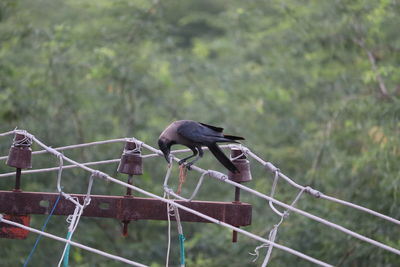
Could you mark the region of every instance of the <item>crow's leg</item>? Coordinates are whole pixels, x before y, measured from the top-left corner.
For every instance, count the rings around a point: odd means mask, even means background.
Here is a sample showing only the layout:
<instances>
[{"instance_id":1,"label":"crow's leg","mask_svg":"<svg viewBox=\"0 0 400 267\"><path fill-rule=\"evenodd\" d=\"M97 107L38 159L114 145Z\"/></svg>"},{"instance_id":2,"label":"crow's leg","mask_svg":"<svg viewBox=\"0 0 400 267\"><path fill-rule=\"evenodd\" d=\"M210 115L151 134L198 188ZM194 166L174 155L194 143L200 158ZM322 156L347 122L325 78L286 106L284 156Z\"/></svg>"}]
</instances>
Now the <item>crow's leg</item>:
<instances>
[{"instance_id":1,"label":"crow's leg","mask_svg":"<svg viewBox=\"0 0 400 267\"><path fill-rule=\"evenodd\" d=\"M199 146L195 148L198 150L199 154L195 159L190 162L189 161L186 165L189 170L190 170L190 167L198 160L203 157L203 151L201 147L202 146Z\"/></svg>"},{"instance_id":2,"label":"crow's leg","mask_svg":"<svg viewBox=\"0 0 400 267\"><path fill-rule=\"evenodd\" d=\"M185 158L181 159L178 163L180 165L187 161L189 159L193 157L197 156L198 152L195 147L190 147L191 151L192 149L193 155L191 155Z\"/></svg>"}]
</instances>

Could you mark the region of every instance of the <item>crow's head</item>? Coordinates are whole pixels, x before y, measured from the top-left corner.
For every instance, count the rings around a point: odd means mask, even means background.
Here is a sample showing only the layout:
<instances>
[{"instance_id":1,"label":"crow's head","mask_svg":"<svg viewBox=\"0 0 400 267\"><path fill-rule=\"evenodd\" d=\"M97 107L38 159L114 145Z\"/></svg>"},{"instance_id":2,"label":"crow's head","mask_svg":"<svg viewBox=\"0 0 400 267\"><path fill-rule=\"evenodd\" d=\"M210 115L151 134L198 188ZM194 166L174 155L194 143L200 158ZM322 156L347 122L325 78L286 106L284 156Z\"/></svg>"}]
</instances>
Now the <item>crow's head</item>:
<instances>
[{"instance_id":1,"label":"crow's head","mask_svg":"<svg viewBox=\"0 0 400 267\"><path fill-rule=\"evenodd\" d=\"M167 162L170 163L169 154L170 156L170 149L173 144L173 142L163 137L161 137L158 141L158 145L164 156Z\"/></svg>"}]
</instances>

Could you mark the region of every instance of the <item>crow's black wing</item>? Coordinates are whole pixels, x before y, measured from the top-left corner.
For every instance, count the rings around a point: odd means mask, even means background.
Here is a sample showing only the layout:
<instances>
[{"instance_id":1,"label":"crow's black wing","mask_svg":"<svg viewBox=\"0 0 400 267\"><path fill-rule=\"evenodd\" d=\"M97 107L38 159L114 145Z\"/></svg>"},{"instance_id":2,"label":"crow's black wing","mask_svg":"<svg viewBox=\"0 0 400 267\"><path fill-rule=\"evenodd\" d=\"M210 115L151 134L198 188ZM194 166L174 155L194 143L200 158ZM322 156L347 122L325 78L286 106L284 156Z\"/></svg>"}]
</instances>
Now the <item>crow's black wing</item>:
<instances>
[{"instance_id":1,"label":"crow's black wing","mask_svg":"<svg viewBox=\"0 0 400 267\"><path fill-rule=\"evenodd\" d=\"M224 137L223 139L223 134L199 123L192 121L187 121L178 127L177 132L178 134L187 139L195 143L198 143L206 145L210 143L225 141Z\"/></svg>"},{"instance_id":2,"label":"crow's black wing","mask_svg":"<svg viewBox=\"0 0 400 267\"><path fill-rule=\"evenodd\" d=\"M217 132L218 132L222 133L224 129L223 128L214 126L199 122L200 124Z\"/></svg>"}]
</instances>

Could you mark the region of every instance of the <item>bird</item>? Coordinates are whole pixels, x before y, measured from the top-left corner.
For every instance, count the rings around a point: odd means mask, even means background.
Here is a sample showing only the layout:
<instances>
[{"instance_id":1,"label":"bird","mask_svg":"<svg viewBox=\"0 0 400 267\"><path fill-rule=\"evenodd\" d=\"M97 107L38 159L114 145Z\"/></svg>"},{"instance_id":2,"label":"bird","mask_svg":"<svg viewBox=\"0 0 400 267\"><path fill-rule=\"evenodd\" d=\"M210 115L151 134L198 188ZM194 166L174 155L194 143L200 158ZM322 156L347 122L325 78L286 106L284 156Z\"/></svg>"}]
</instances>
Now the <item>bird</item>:
<instances>
[{"instance_id":1,"label":"bird","mask_svg":"<svg viewBox=\"0 0 400 267\"><path fill-rule=\"evenodd\" d=\"M245 140L243 137L223 134L223 128L222 128L191 120L179 120L172 123L168 126L165 129L160 135L158 141L158 145L168 163L171 163L169 158L171 146L178 144L188 147L194 154L182 159L177 163L180 165L184 163L188 169L198 160L203 156L202 146L208 147L217 160L226 168L233 173L238 173L239 171L227 156L222 152L217 143L240 143L235 140ZM190 162L186 162L189 158L197 157Z\"/></svg>"}]
</instances>

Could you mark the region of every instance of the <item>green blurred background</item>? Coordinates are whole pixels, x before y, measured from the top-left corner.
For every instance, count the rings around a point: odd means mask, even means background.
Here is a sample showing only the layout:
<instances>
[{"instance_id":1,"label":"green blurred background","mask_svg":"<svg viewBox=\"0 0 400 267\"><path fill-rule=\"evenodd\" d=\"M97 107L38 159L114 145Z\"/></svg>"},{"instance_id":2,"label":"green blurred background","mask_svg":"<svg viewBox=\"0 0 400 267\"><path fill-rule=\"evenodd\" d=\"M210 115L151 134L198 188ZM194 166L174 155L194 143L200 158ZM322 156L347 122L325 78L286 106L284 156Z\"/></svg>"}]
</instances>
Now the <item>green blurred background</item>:
<instances>
[{"instance_id":1,"label":"green blurred background","mask_svg":"<svg viewBox=\"0 0 400 267\"><path fill-rule=\"evenodd\" d=\"M155 146L159 133L171 122L178 119L191 119L224 127L226 132L246 137L244 144L266 160L272 162L298 183L312 186L329 195L360 204L396 218L400 218L399 199L400 174L399 170L400 96L400 2L395 0L309 1L238 1L182 1L170 0L158 1L0 0L0 131L24 128L52 147L106 139L133 136ZM277 242L337 266L400 266L400 257L293 213L280 227ZM83 218L72 240L153 266L163 266L166 254L167 223L156 221L131 222L129 238L120 235L120 221L109 219ZM260 266L263 256L254 264L249 253L260 243L240 235L238 244L230 243L231 232L211 224L184 223L188 266ZM304 195L298 203L298 207L389 245L400 249L399 227L358 211ZM245 229L265 237L279 219L264 201L243 192L242 200L253 204L253 224ZM32 233L26 241L0 239L0 266L22 266L36 238ZM164 158L145 159L144 175L135 179L135 185L160 195L166 167ZM96 147L66 151L66 155L80 162L119 158L124 144L110 144ZM62 243L43 238L28 266L56 266L62 251ZM203 200L232 201L234 188L208 178L197 197ZM56 188L56 173L23 175L23 190L55 192ZM123 266L125 265L76 248L71 248L71 266ZM63 171L64 191L72 193L84 193L89 175L79 169ZM271 192L271 174L252 161L253 181L247 185L264 193ZM270 266L315 266L310 263L274 248ZM94 194L123 195L126 189L96 179L93 189ZM65 237L67 226L65 217L53 216L46 231ZM290 204L297 191L280 180L275 197ZM48 154L33 157L34 168L57 166L57 158ZM173 223L172 234L171 266L178 266L179 252L176 228ZM190 195L199 175L189 172L182 195ZM225 171L207 154L199 163L200 167ZM116 173L116 163L99 169L126 182L126 176ZM12 137L3 137L0 143L1 155L7 155ZM14 182L12 177L0 179L0 190L11 190ZM41 228L46 216L32 216L31 227ZM1 172L13 171L11 167L1 164ZM175 169L173 183L178 181Z\"/></svg>"}]
</instances>

